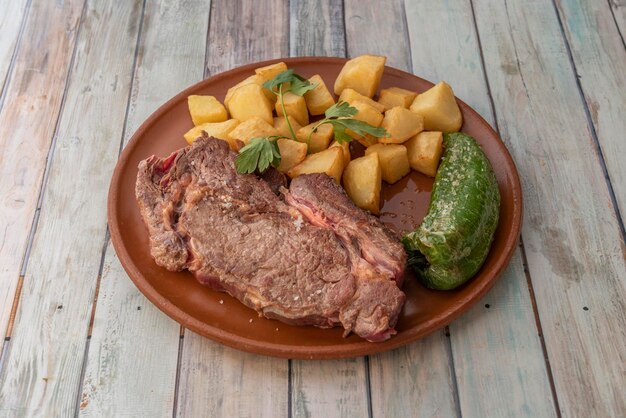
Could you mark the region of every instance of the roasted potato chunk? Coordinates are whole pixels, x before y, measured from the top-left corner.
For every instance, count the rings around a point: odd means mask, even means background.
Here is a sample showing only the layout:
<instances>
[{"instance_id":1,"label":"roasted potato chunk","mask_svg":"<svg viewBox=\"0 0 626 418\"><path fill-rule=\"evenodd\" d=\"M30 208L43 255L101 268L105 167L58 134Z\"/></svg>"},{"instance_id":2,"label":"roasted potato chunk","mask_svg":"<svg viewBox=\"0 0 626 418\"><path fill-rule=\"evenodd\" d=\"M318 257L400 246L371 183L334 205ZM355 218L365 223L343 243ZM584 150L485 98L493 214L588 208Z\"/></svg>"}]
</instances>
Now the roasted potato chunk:
<instances>
[{"instance_id":1,"label":"roasted potato chunk","mask_svg":"<svg viewBox=\"0 0 626 418\"><path fill-rule=\"evenodd\" d=\"M370 98L374 96L379 86L386 60L385 56L362 55L346 62L335 82L334 87L335 94L340 95L345 88L352 88L361 94Z\"/></svg>"},{"instance_id":2,"label":"roasted potato chunk","mask_svg":"<svg viewBox=\"0 0 626 418\"><path fill-rule=\"evenodd\" d=\"M299 164L295 166L287 173L291 179L303 174L318 173L325 173L334 179L339 185L344 167L343 158L343 153L341 149L337 147L333 147L317 153L308 156Z\"/></svg>"},{"instance_id":3,"label":"roasted potato chunk","mask_svg":"<svg viewBox=\"0 0 626 418\"><path fill-rule=\"evenodd\" d=\"M368 210L374 214L379 214L380 208L380 195L382 179L381 167L377 153L373 152L368 155L352 160L345 169L343 175L343 182L345 191L357 207Z\"/></svg>"},{"instance_id":4,"label":"roasted potato chunk","mask_svg":"<svg viewBox=\"0 0 626 418\"><path fill-rule=\"evenodd\" d=\"M381 126L386 129L389 135L389 137L379 138L379 143L402 143L423 130L423 126L424 122L421 116L407 109L398 106L386 111Z\"/></svg>"},{"instance_id":5,"label":"roasted potato chunk","mask_svg":"<svg viewBox=\"0 0 626 418\"><path fill-rule=\"evenodd\" d=\"M393 184L399 180L410 172L410 167L407 153L407 149L404 145L394 144L376 144L366 149L365 154L377 153L380 162L382 178L386 183Z\"/></svg>"},{"instance_id":6,"label":"roasted potato chunk","mask_svg":"<svg viewBox=\"0 0 626 418\"><path fill-rule=\"evenodd\" d=\"M336 141L333 141L328 148L337 147L341 148L343 153L344 159L344 165L346 165L350 162L351 158L349 142L344 142L340 143Z\"/></svg>"},{"instance_id":7,"label":"roasted potato chunk","mask_svg":"<svg viewBox=\"0 0 626 418\"><path fill-rule=\"evenodd\" d=\"M335 104L335 100L329 91L324 81L320 75L315 75L307 80L312 84L317 85L314 89L306 92L304 96L307 107L311 115L323 115L327 109Z\"/></svg>"},{"instance_id":8,"label":"roasted potato chunk","mask_svg":"<svg viewBox=\"0 0 626 418\"><path fill-rule=\"evenodd\" d=\"M424 118L424 129L428 131L455 132L460 130L463 120L461 112L454 95L452 88L446 82L441 82L430 89L418 95L410 106L410 110Z\"/></svg>"},{"instance_id":9,"label":"roasted potato chunk","mask_svg":"<svg viewBox=\"0 0 626 418\"><path fill-rule=\"evenodd\" d=\"M228 134L239 125L239 121L236 119L230 119L223 122L216 122L204 123L201 125L195 126L188 131L184 136L186 141L190 145L200 136L202 135L202 131L206 132L210 136L228 142L231 149L236 150L238 149L235 143L230 138Z\"/></svg>"},{"instance_id":10,"label":"roasted potato chunk","mask_svg":"<svg viewBox=\"0 0 626 418\"><path fill-rule=\"evenodd\" d=\"M333 127L329 124L324 124L318 127L316 131L311 134L312 131L316 124L315 122L299 129L296 134L298 141L305 143L307 143L310 133L311 135L310 140L308 143L308 152L311 154L319 152L328 148L329 144L333 137Z\"/></svg>"},{"instance_id":11,"label":"roasted potato chunk","mask_svg":"<svg viewBox=\"0 0 626 418\"><path fill-rule=\"evenodd\" d=\"M194 125L198 125L206 123L222 122L228 120L228 114L224 106L213 96L190 95L188 98L188 109Z\"/></svg>"},{"instance_id":12,"label":"roasted potato chunk","mask_svg":"<svg viewBox=\"0 0 626 418\"><path fill-rule=\"evenodd\" d=\"M309 121L309 116L308 111L304 97L288 92L283 95L284 106L287 114L293 117L301 126L308 125ZM283 116L283 107L280 98L276 103L275 108L278 116Z\"/></svg>"},{"instance_id":13,"label":"roasted potato chunk","mask_svg":"<svg viewBox=\"0 0 626 418\"><path fill-rule=\"evenodd\" d=\"M285 173L305 159L307 155L307 148L306 144L286 138L282 138L277 141L281 156L281 161L278 170Z\"/></svg>"},{"instance_id":14,"label":"roasted potato chunk","mask_svg":"<svg viewBox=\"0 0 626 418\"><path fill-rule=\"evenodd\" d=\"M232 93L232 96L226 105L232 118L237 119L243 122L254 117L258 117L264 120L269 124L273 124L273 118L272 105L263 93L261 87L257 84L252 83L241 86Z\"/></svg>"},{"instance_id":15,"label":"roasted potato chunk","mask_svg":"<svg viewBox=\"0 0 626 418\"><path fill-rule=\"evenodd\" d=\"M260 85L260 78L255 74L245 79L228 89L224 100L224 104L228 109L228 104L233 94L238 88L248 84L255 84Z\"/></svg>"},{"instance_id":16,"label":"roasted potato chunk","mask_svg":"<svg viewBox=\"0 0 626 418\"><path fill-rule=\"evenodd\" d=\"M382 104L385 108L387 110L397 106L400 106L408 109L414 100L417 95L417 93L404 89L397 87L392 87L387 89L382 89L380 93L378 103Z\"/></svg>"},{"instance_id":17,"label":"roasted potato chunk","mask_svg":"<svg viewBox=\"0 0 626 418\"><path fill-rule=\"evenodd\" d=\"M274 127L277 131L277 135L285 136L291 139L292 135L287 124L286 119L282 116L274 118ZM290 114L288 116L289 121L295 133L297 133L301 126Z\"/></svg>"},{"instance_id":18,"label":"roasted potato chunk","mask_svg":"<svg viewBox=\"0 0 626 418\"><path fill-rule=\"evenodd\" d=\"M252 138L253 138L277 135L277 132L275 128L264 120L255 116L241 123L229 133L229 139L234 142L239 141L243 142L244 144L248 144Z\"/></svg>"},{"instance_id":19,"label":"roasted potato chunk","mask_svg":"<svg viewBox=\"0 0 626 418\"><path fill-rule=\"evenodd\" d=\"M375 101L368 97L364 96L352 89L348 88L343 90L339 98L339 101L343 101L349 103L351 106L355 101L360 101L364 102L373 107L381 113L385 111L385 106Z\"/></svg>"},{"instance_id":20,"label":"roasted potato chunk","mask_svg":"<svg viewBox=\"0 0 626 418\"><path fill-rule=\"evenodd\" d=\"M435 177L443 150L443 136L442 132L430 131L424 131L409 139L405 144L407 149L409 164L415 170L431 177Z\"/></svg>"},{"instance_id":21,"label":"roasted potato chunk","mask_svg":"<svg viewBox=\"0 0 626 418\"><path fill-rule=\"evenodd\" d=\"M264 88L263 85L266 82L272 79L279 74L287 70L287 65L283 62L277 63L255 69L255 71L257 78L257 83L263 88L263 92L270 101L270 102L275 103L277 99L276 95L268 89Z\"/></svg>"}]
</instances>

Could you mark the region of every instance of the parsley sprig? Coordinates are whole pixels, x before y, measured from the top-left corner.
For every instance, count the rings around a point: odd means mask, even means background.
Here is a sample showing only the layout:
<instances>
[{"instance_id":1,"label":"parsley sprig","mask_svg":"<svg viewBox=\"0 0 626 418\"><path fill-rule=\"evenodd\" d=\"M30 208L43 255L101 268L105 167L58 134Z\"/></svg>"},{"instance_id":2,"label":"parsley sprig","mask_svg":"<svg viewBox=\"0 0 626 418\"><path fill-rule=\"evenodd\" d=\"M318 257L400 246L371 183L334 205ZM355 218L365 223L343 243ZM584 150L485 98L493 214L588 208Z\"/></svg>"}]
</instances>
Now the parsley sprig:
<instances>
[{"instance_id":1,"label":"parsley sprig","mask_svg":"<svg viewBox=\"0 0 626 418\"><path fill-rule=\"evenodd\" d=\"M281 160L280 152L277 141L282 138L297 140L296 135L290 122L284 104L284 94L290 92L302 97L306 92L316 88L318 84L313 84L301 76L295 73L293 69L288 69L262 85L277 95L282 107L282 111L291 135L291 139L284 136L271 136L254 138L240 150L235 162L236 170L240 173L264 172L269 166L278 167ZM352 107L346 102L340 101L326 110L324 119L320 120L312 129L307 139L307 145L309 144L313 133L321 126L325 124L332 124L335 138L338 143L349 142L353 138L345 131L349 130L360 136L368 134L378 137L385 137L389 135L384 128L372 126L366 123L353 118L359 110Z\"/></svg>"},{"instance_id":2,"label":"parsley sprig","mask_svg":"<svg viewBox=\"0 0 626 418\"><path fill-rule=\"evenodd\" d=\"M251 139L249 143L240 150L235 162L236 172L250 174L255 172L258 168L259 172L264 172L270 165L277 168L281 160L280 152L276 141L284 136L270 136L268 137L259 137Z\"/></svg>"}]
</instances>

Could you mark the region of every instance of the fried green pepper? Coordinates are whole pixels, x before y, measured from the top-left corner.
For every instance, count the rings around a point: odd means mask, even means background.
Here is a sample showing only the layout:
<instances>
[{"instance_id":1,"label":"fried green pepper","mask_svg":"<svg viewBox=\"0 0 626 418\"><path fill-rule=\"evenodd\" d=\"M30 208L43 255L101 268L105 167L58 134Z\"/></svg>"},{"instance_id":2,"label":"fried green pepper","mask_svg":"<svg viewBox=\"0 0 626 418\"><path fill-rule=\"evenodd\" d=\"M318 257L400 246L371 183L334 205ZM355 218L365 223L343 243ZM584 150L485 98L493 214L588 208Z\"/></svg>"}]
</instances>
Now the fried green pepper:
<instances>
[{"instance_id":1,"label":"fried green pepper","mask_svg":"<svg viewBox=\"0 0 626 418\"><path fill-rule=\"evenodd\" d=\"M489 251L499 219L500 195L496 178L490 163L480 147L472 137L462 133L444 134L444 152L434 183L427 215L416 230L405 235L402 241L409 255L409 264L427 287L442 290L454 289L464 283L476 273L482 265Z\"/></svg>"}]
</instances>

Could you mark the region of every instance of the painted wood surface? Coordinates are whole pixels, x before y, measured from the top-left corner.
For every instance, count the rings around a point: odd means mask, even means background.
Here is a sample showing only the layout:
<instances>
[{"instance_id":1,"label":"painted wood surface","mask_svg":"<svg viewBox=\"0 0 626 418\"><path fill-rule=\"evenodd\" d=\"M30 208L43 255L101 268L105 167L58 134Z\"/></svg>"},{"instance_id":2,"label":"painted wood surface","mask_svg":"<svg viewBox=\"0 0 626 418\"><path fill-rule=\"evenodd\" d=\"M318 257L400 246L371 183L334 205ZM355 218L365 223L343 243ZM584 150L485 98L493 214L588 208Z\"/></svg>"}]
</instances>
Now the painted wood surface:
<instances>
[{"instance_id":1,"label":"painted wood surface","mask_svg":"<svg viewBox=\"0 0 626 418\"><path fill-rule=\"evenodd\" d=\"M175 392L180 335L180 326L171 320L145 299L130 280L121 267L110 243L106 252L85 373L84 384L80 402L80 414L87 416L172 416L175 400ZM159 106L182 89L202 79L207 29L210 5L208 1L198 0L186 3L159 1L146 1L137 52L136 67L133 79L124 139L124 144L144 120Z\"/></svg>"},{"instance_id":2,"label":"painted wood surface","mask_svg":"<svg viewBox=\"0 0 626 418\"><path fill-rule=\"evenodd\" d=\"M571 51L573 60L586 103L612 184L618 206L620 208L623 221L626 208L626 169L622 161L626 155L626 119L623 114L626 107L626 50L612 16L609 4L590 0L558 0L556 2L563 26ZM623 138L621 141L614 138Z\"/></svg>"},{"instance_id":3,"label":"painted wood surface","mask_svg":"<svg viewBox=\"0 0 626 418\"><path fill-rule=\"evenodd\" d=\"M86 7L67 86L65 104L62 108L49 165L38 225L32 246L6 361L7 366L0 377L0 415L32 416L71 416L74 412L79 388L91 311L99 269L106 225L106 195L93 190L106 190L117 155L122 128L129 87L136 28L141 10L133 10L131 3L113 4L102 2L91 2ZM44 21L52 11L42 9ZM107 50L107 55L93 52ZM75 6L80 11L83 3Z\"/></svg>"},{"instance_id":4,"label":"painted wood surface","mask_svg":"<svg viewBox=\"0 0 626 418\"><path fill-rule=\"evenodd\" d=\"M267 357L261 357L222 346L186 330L180 362L180 381L178 387L177 415L182 417L191 416L205 410L207 416L275 417L288 416L288 360ZM279 0L260 2L249 0L234 4L228 1L213 1L211 7L211 20L207 45L206 63L209 74L215 74L242 64L288 55L288 6L285 1ZM207 378L207 370L212 370L209 375L217 379Z\"/></svg>"},{"instance_id":5,"label":"painted wood surface","mask_svg":"<svg viewBox=\"0 0 626 418\"><path fill-rule=\"evenodd\" d=\"M459 396L460 410L464 417L506 416L512 413L516 416L553 416L556 411L552 398L549 380L519 249L509 267L487 296L472 309L450 325L450 338ZM470 2L443 2L416 1L405 3L414 73L436 82L443 80L452 85L456 95L474 108L494 127L494 119L482 66L479 46ZM446 27L446 36L431 36L441 27Z\"/></svg>"},{"instance_id":6,"label":"painted wood surface","mask_svg":"<svg viewBox=\"0 0 626 418\"><path fill-rule=\"evenodd\" d=\"M3 2L0 8L0 32L2 35L0 38L0 97L1 99L4 91L4 87L8 84L7 76L16 51L20 33L26 18L28 9L28 0L21 0L17 1L7 1ZM0 106L2 102L0 98Z\"/></svg>"},{"instance_id":7,"label":"painted wood surface","mask_svg":"<svg viewBox=\"0 0 626 418\"><path fill-rule=\"evenodd\" d=\"M624 43L624 37L626 34L626 0L609 0L608 3L612 10L613 15L617 26L618 26L622 43Z\"/></svg>"},{"instance_id":8,"label":"painted wood surface","mask_svg":"<svg viewBox=\"0 0 626 418\"><path fill-rule=\"evenodd\" d=\"M187 330L185 332L179 383L177 416L182 417L202 416L213 417L247 417L254 418L261 417L276 418L288 416L288 364L286 360L254 355L227 347Z\"/></svg>"},{"instance_id":9,"label":"painted wood surface","mask_svg":"<svg viewBox=\"0 0 626 418\"><path fill-rule=\"evenodd\" d=\"M3 106L0 112L0 328L4 334L7 327L22 263L28 244L30 231L38 204L38 198L50 145L53 141L55 127L61 106L67 75L71 60L83 2L78 0L61 4L49 2L32 4L22 35L22 44L15 58L10 76L10 84L5 87Z\"/></svg>"},{"instance_id":10,"label":"painted wood surface","mask_svg":"<svg viewBox=\"0 0 626 418\"><path fill-rule=\"evenodd\" d=\"M477 0L474 4L487 77L493 97L498 126L521 171L525 203L523 234L526 254L560 409L563 416L623 416L626 412L626 400L621 389L626 386L623 369L626 340L626 291L623 246L618 224L576 83L576 77L569 59L553 3L543 0L521 3Z\"/></svg>"},{"instance_id":11,"label":"painted wood surface","mask_svg":"<svg viewBox=\"0 0 626 418\"><path fill-rule=\"evenodd\" d=\"M328 56L345 57L345 39L343 5L342 0L316 0L312 1L300 0L293 0L289 1L290 9L290 21L289 26L290 56Z\"/></svg>"}]
</instances>

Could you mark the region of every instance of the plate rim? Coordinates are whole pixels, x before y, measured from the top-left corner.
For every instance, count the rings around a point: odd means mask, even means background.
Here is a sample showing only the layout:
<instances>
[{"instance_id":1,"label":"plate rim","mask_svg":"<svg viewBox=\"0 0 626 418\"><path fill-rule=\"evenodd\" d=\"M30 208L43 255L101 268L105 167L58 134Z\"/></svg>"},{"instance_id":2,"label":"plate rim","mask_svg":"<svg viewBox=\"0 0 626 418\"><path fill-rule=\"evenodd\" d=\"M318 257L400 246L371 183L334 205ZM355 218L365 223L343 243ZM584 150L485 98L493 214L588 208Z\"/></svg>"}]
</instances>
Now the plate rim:
<instances>
[{"instance_id":1,"label":"plate rim","mask_svg":"<svg viewBox=\"0 0 626 418\"><path fill-rule=\"evenodd\" d=\"M387 341L374 343L363 340L349 344L320 346L308 345L290 345L258 340L231 333L224 329L209 325L188 314L159 293L150 283L133 262L123 242L117 207L121 179L121 170L127 165L132 152L147 129L158 119L193 92L229 76L234 73L243 72L281 61L292 65L316 63L340 64L347 62L349 58L333 57L306 56L302 57L277 58L245 64L209 77L182 90L157 108L138 128L124 147L115 166L109 188L107 203L107 218L112 243L120 263L129 277L144 296L165 314L188 329L213 340L233 348L253 353L282 358L297 359L330 359L347 358L373 354L397 348L422 338L449 324L468 310L491 289L508 265L516 249L521 232L523 209L521 181L514 161L508 149L500 136L480 114L467 104L455 96L457 101L464 111L470 113L482 127L489 131L500 143L507 166L512 168L509 173L511 175L513 204L511 231L507 236L503 251L496 261L490 279L481 281L474 291L456 302L450 309L426 322L418 330L410 329L396 335ZM435 84L408 72L386 65L384 71L402 77L416 78L432 86Z\"/></svg>"}]
</instances>

